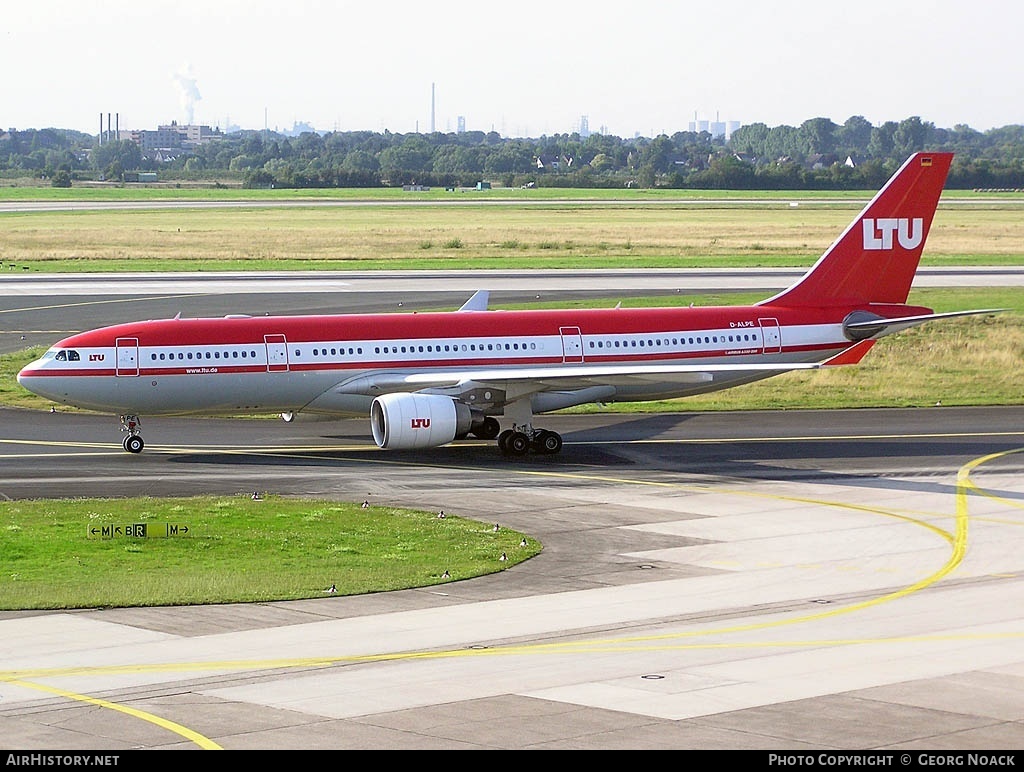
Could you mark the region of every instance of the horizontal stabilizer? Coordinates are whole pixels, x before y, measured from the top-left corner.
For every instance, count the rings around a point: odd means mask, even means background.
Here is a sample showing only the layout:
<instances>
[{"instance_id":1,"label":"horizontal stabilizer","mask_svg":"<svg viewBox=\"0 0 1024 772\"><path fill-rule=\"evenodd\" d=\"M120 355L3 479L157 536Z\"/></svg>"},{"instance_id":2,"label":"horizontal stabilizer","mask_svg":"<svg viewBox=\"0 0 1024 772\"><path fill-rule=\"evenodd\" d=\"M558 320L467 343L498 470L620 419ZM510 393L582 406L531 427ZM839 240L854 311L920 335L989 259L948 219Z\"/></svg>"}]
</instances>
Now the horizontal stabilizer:
<instances>
[{"instance_id":1,"label":"horizontal stabilizer","mask_svg":"<svg viewBox=\"0 0 1024 772\"><path fill-rule=\"evenodd\" d=\"M998 314L1007 309L980 309L976 310L958 311L934 314L926 314L893 318L878 317L859 321L849 321L844 324L844 329L861 339L877 336L881 333L889 334L913 327L930 321L976 315Z\"/></svg>"}]
</instances>

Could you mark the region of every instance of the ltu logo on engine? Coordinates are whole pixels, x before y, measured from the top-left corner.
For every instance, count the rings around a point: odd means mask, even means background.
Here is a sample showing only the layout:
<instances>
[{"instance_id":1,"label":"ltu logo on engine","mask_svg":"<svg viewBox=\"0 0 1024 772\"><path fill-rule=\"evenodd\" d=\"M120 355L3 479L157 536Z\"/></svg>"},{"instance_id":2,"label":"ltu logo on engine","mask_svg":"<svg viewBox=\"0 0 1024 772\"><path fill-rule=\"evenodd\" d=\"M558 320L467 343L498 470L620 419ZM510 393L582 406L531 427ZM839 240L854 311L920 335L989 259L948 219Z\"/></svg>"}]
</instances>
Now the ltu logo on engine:
<instances>
[{"instance_id":1,"label":"ltu logo on engine","mask_svg":"<svg viewBox=\"0 0 1024 772\"><path fill-rule=\"evenodd\" d=\"M411 429L429 428L430 424L430 418L411 418Z\"/></svg>"},{"instance_id":2,"label":"ltu logo on engine","mask_svg":"<svg viewBox=\"0 0 1024 772\"><path fill-rule=\"evenodd\" d=\"M876 219L867 218L863 219L863 246L865 250L893 250L893 239L894 233L900 246L905 249L913 249L921 245L923 238L923 218L880 218Z\"/></svg>"}]
</instances>

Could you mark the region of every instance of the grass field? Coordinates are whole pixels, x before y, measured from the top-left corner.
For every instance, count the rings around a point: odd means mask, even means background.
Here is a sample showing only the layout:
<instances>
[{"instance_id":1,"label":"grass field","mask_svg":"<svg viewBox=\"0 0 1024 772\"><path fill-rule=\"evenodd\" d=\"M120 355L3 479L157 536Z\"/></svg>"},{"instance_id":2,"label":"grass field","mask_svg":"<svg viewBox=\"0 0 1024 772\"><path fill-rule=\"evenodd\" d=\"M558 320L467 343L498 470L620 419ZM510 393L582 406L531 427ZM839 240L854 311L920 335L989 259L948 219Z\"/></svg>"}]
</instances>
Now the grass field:
<instances>
[{"instance_id":1,"label":"grass field","mask_svg":"<svg viewBox=\"0 0 1024 772\"><path fill-rule=\"evenodd\" d=\"M351 595L441 584L499 571L538 554L541 544L514 531L459 517L379 506L276 497L208 496L176 499L103 499L35 501L0 501L0 566L0 609L38 609L255 602L323 597L333 585L337 594ZM115 535L114 527L145 525L147 537Z\"/></svg>"},{"instance_id":2,"label":"grass field","mask_svg":"<svg viewBox=\"0 0 1024 772\"><path fill-rule=\"evenodd\" d=\"M855 198L846 203L772 201L760 206L709 205L552 202L536 205L393 206L381 201L364 206L290 206L277 208L177 209L0 213L0 270L42 272L411 269L530 269L810 266L848 224L864 202ZM936 214L923 265L1024 265L1024 210L1021 206L987 203L945 207Z\"/></svg>"}]
</instances>

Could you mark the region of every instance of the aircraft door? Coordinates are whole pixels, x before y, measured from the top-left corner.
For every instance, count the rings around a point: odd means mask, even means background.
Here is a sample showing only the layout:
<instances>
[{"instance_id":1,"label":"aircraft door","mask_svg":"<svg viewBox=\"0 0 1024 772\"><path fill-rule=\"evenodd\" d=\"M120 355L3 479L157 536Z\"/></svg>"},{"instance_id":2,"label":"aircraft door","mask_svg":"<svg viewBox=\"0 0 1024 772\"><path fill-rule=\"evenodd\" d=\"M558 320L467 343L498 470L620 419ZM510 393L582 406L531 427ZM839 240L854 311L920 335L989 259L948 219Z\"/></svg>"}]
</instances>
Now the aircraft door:
<instances>
[{"instance_id":1,"label":"aircraft door","mask_svg":"<svg viewBox=\"0 0 1024 772\"><path fill-rule=\"evenodd\" d=\"M139 375L138 338L117 338L115 342L116 352L116 368L115 372L116 376L126 376L130 377Z\"/></svg>"},{"instance_id":2,"label":"aircraft door","mask_svg":"<svg viewBox=\"0 0 1024 772\"><path fill-rule=\"evenodd\" d=\"M267 353L267 368L268 372L283 372L288 371L289 367L287 351L287 343L285 335L281 334L268 334L264 336Z\"/></svg>"},{"instance_id":3,"label":"aircraft door","mask_svg":"<svg viewBox=\"0 0 1024 772\"><path fill-rule=\"evenodd\" d=\"M581 363L584 359L582 338L580 329L577 327L561 327L560 332L563 350L563 362L568 363Z\"/></svg>"},{"instance_id":4,"label":"aircraft door","mask_svg":"<svg viewBox=\"0 0 1024 772\"><path fill-rule=\"evenodd\" d=\"M758 321L761 328L762 336L762 354L781 353L781 335L779 323L776 318L760 318Z\"/></svg>"}]
</instances>

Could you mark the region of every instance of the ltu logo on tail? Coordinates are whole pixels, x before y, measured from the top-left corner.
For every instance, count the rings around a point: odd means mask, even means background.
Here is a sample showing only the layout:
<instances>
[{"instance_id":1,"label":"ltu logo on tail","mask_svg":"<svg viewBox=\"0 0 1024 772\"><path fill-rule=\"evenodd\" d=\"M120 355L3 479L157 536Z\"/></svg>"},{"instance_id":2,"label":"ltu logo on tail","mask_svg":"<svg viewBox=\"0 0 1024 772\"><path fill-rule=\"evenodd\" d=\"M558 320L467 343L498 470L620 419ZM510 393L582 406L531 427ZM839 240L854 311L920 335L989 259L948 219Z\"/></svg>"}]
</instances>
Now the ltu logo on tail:
<instances>
[{"instance_id":1,"label":"ltu logo on tail","mask_svg":"<svg viewBox=\"0 0 1024 772\"><path fill-rule=\"evenodd\" d=\"M893 239L894 233L900 246L905 249L913 249L921 245L923 238L923 218L880 218L876 219L867 218L863 219L863 245L865 250L893 250Z\"/></svg>"},{"instance_id":2,"label":"ltu logo on tail","mask_svg":"<svg viewBox=\"0 0 1024 772\"><path fill-rule=\"evenodd\" d=\"M430 418L411 418L411 429L430 428Z\"/></svg>"}]
</instances>

